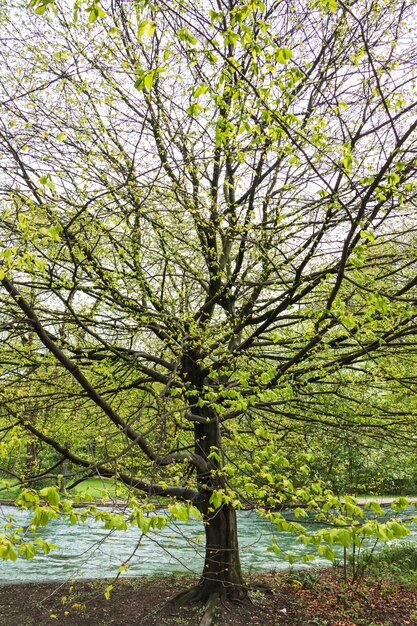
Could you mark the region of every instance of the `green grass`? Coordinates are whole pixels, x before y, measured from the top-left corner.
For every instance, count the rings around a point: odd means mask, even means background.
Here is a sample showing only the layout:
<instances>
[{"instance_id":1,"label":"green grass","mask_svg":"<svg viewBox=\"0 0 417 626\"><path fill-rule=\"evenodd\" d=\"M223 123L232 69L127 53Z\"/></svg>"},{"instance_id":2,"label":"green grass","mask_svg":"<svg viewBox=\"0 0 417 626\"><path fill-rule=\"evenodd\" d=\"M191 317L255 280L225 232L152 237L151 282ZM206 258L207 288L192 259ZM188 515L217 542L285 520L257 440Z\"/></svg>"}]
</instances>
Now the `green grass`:
<instances>
[{"instance_id":1,"label":"green grass","mask_svg":"<svg viewBox=\"0 0 417 626\"><path fill-rule=\"evenodd\" d=\"M0 480L0 500L6 500L15 499L18 495L20 491L20 486L13 487L13 481Z\"/></svg>"},{"instance_id":2,"label":"green grass","mask_svg":"<svg viewBox=\"0 0 417 626\"><path fill-rule=\"evenodd\" d=\"M89 478L80 483L70 490L71 495L82 494L83 496L90 496L91 500L112 499L124 499L127 494L127 489L120 484L115 484L114 481L107 479L103 479L96 477L98 478Z\"/></svg>"},{"instance_id":3,"label":"green grass","mask_svg":"<svg viewBox=\"0 0 417 626\"><path fill-rule=\"evenodd\" d=\"M358 493L360 494L355 494L354 497L359 498L365 498L371 501L372 500L384 500L393 498L406 497L414 497L414 494L404 495L393 494L389 494L383 493L385 494L365 493Z\"/></svg>"},{"instance_id":4,"label":"green grass","mask_svg":"<svg viewBox=\"0 0 417 626\"><path fill-rule=\"evenodd\" d=\"M82 496L83 501L89 500L93 501L97 500L118 499L124 499L127 494L127 489L111 480L98 478L93 477L85 480L77 485L69 491L69 495L76 496ZM13 481L8 481L0 480L0 500L15 500L18 496L21 490L21 486L13 486ZM47 486L46 484L37 487ZM70 481L67 486L70 486Z\"/></svg>"}]
</instances>

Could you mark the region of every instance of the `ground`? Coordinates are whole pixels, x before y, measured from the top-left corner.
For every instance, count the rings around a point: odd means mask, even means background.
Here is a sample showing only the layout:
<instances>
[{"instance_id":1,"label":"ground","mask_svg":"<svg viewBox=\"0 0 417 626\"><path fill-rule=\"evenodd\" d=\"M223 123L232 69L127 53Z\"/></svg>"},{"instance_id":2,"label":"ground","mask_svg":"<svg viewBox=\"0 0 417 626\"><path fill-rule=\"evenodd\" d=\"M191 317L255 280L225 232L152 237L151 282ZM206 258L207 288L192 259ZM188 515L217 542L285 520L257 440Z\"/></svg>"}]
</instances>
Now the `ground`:
<instances>
[{"instance_id":1,"label":"ground","mask_svg":"<svg viewBox=\"0 0 417 626\"><path fill-rule=\"evenodd\" d=\"M417 587L386 580L367 579L356 585L346 584L337 569L287 574L265 574L250 578L250 601L239 605L226 603L220 606L213 621L214 626L417 626ZM194 581L180 577L160 577L149 579L124 579L114 583L108 600L104 595L106 588L113 581L82 581L58 583L0 585L0 626L158 626L198 626L205 610L202 605L174 608L165 602Z\"/></svg>"}]
</instances>

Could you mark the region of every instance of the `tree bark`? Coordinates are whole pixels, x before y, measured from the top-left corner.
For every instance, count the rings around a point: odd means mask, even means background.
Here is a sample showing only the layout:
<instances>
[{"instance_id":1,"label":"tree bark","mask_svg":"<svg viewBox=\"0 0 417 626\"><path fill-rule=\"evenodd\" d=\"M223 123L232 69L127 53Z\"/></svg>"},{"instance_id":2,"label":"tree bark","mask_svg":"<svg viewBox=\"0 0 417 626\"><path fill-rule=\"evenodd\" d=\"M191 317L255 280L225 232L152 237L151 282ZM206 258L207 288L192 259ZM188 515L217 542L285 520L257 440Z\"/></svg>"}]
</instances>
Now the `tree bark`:
<instances>
[{"instance_id":1,"label":"tree bark","mask_svg":"<svg viewBox=\"0 0 417 626\"><path fill-rule=\"evenodd\" d=\"M222 468L222 447L219 415L207 403L200 407L197 403L193 408L193 413L202 418L202 422L195 422L194 430L195 454L206 461L206 469L197 468L197 497L194 503L202 513L205 528L206 544L205 562L200 580L196 588L181 595L182 601L199 599L205 601L215 595L222 599L243 599L247 595L242 576L239 553L236 512L233 506L225 500L217 509L210 500L213 493L226 487L225 477ZM184 355L182 365L182 377L196 390L201 394L206 382L201 369L198 365L199 356L195 351Z\"/></svg>"},{"instance_id":2,"label":"tree bark","mask_svg":"<svg viewBox=\"0 0 417 626\"><path fill-rule=\"evenodd\" d=\"M206 417L207 422L203 424L199 423L195 425L195 452L208 461L209 470L205 473L197 472L198 486L198 506L203 516L206 539L206 549L204 566L199 585L202 600L208 599L212 594L218 594L221 599L236 599L245 597L246 593L242 576L239 553L236 512L233 506L229 503L224 502L216 509L210 499L215 491L225 489L225 480L221 468L221 436L218 417L214 411L208 407L201 407L198 414Z\"/></svg>"},{"instance_id":3,"label":"tree bark","mask_svg":"<svg viewBox=\"0 0 417 626\"><path fill-rule=\"evenodd\" d=\"M203 571L199 585L202 589L203 600L217 593L221 599L243 599L246 595L241 569L239 553L237 530L236 512L230 504L223 504L219 509L205 516L206 551Z\"/></svg>"}]
</instances>

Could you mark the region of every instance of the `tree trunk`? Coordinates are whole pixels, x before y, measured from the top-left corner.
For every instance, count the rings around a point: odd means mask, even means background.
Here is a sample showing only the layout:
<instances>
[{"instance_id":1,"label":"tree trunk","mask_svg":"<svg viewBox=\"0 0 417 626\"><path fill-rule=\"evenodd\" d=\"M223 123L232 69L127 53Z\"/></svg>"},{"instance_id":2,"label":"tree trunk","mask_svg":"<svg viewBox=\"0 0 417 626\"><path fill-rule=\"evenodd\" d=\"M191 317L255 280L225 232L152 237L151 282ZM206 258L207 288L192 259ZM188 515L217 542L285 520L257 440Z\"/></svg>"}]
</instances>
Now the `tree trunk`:
<instances>
[{"instance_id":1,"label":"tree trunk","mask_svg":"<svg viewBox=\"0 0 417 626\"><path fill-rule=\"evenodd\" d=\"M207 419L207 423L195 425L195 452L206 459L210 470L205 473L197 473L198 481L199 500L197 504L203 515L206 539L206 550L204 567L199 585L202 599L206 599L213 594L217 594L223 599L233 599L242 598L246 596L241 570L238 542L236 512L233 506L228 503L223 503L218 509L209 501L214 491L225 489L225 480L221 468L221 436L217 415L208 406L200 409L199 414Z\"/></svg>"},{"instance_id":2,"label":"tree trunk","mask_svg":"<svg viewBox=\"0 0 417 626\"><path fill-rule=\"evenodd\" d=\"M206 540L206 550L204 567L199 586L201 587L203 599L207 599L213 594L217 594L223 599L237 599L246 597L246 590L244 586L241 570L238 544L236 512L231 505L223 504L219 509L204 516Z\"/></svg>"},{"instance_id":3,"label":"tree trunk","mask_svg":"<svg viewBox=\"0 0 417 626\"><path fill-rule=\"evenodd\" d=\"M210 494L206 492L204 496L206 511L203 515L205 529L206 543L205 561L200 580L197 586L188 591L182 593L174 599L174 603L184 603L196 601L207 601L215 595L222 600L226 599L233 600L244 600L247 596L247 590L242 576L239 553L237 529L236 510L229 504L224 504L214 511L213 505L209 503ZM202 506L200 501L200 511Z\"/></svg>"},{"instance_id":4,"label":"tree trunk","mask_svg":"<svg viewBox=\"0 0 417 626\"><path fill-rule=\"evenodd\" d=\"M195 453L204 459L208 465L206 471L197 471L198 500L194 503L203 515L206 539L206 550L204 566L200 581L196 588L184 594L183 600L207 600L215 595L222 599L242 599L248 595L244 584L241 571L238 542L236 512L233 506L224 501L217 509L210 500L213 493L226 487L225 477L222 471L222 447L219 415L209 406L205 404L202 406L194 405L192 412L205 420L196 422L194 428ZM185 380L201 393L205 384L198 364L198 354L184 356L182 372Z\"/></svg>"}]
</instances>

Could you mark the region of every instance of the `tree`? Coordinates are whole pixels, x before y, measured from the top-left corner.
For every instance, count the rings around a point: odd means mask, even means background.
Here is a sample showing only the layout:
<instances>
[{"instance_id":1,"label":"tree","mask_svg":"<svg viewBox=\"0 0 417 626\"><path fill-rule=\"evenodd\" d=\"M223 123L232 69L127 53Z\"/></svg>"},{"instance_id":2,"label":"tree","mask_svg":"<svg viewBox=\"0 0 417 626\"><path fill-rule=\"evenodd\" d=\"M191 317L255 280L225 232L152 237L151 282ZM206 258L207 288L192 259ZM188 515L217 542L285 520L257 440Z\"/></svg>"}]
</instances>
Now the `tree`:
<instances>
[{"instance_id":1,"label":"tree","mask_svg":"<svg viewBox=\"0 0 417 626\"><path fill-rule=\"evenodd\" d=\"M40 16L23 23L18 9L2 5L3 51L1 146L2 241L1 248L2 410L19 426L89 475L113 476L135 490L194 504L204 517L207 553L200 583L184 599L244 596L237 540L235 506L244 497L273 505L288 498L311 497L278 469L286 465L279 442L300 423L319 422L324 429L340 428L340 418L327 400L344 391L346 429L364 428L380 434L409 428L414 411L395 410L388 420L375 399L375 413L358 425L355 414L357 384L368 379L381 386L394 379L399 388L407 383L383 365L396 352L413 351L416 313L415 220L416 121L414 3L327 0L279 2L231 0L227 3L142 2L89 5L86 22L82 5L76 3L73 17L57 4L43 0L30 3ZM47 424L29 419L21 407L36 395L55 412ZM78 432L70 446L62 424Z\"/></svg>"}]
</instances>

